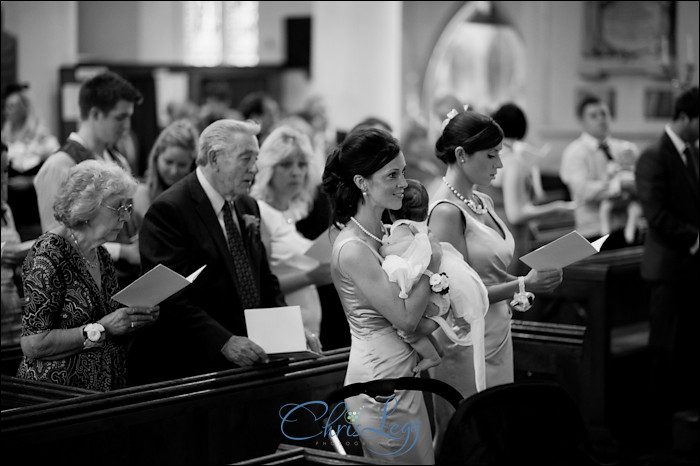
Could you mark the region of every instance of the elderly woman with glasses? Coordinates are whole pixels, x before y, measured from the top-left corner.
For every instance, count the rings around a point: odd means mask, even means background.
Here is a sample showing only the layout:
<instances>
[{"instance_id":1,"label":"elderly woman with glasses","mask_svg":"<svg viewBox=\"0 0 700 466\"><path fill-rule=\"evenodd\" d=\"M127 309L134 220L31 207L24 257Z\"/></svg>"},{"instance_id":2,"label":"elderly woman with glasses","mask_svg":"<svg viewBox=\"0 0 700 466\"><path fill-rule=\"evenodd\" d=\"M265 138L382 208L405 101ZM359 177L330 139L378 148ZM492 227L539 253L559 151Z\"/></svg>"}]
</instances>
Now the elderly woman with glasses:
<instances>
[{"instance_id":1,"label":"elderly woman with glasses","mask_svg":"<svg viewBox=\"0 0 700 466\"><path fill-rule=\"evenodd\" d=\"M23 282L25 294L25 307L22 318L21 345L24 355L18 369L18 377L101 391L117 389L126 386L126 354L131 335L154 322L158 316L158 308L123 307L111 298L119 289L114 265L103 244L114 240L132 211L131 198L138 184L133 177L114 163L89 160L74 166L58 192L54 205L54 215L60 224L39 237L26 258L23 268Z\"/></svg>"}]
</instances>

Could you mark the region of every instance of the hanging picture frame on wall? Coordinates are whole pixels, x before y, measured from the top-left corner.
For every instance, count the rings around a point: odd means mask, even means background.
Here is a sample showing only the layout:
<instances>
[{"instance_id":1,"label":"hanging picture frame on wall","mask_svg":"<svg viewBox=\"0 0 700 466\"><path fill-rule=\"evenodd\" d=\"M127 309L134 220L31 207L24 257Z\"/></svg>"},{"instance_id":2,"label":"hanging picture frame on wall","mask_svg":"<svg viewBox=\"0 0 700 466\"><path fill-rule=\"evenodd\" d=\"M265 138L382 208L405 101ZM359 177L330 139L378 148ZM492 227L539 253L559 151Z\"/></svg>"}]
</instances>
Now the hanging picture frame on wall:
<instances>
[{"instance_id":1,"label":"hanging picture frame on wall","mask_svg":"<svg viewBox=\"0 0 700 466\"><path fill-rule=\"evenodd\" d=\"M602 79L615 75L650 75L662 78L672 69L676 55L675 32L675 1L640 1L636 2L614 1L585 1L584 6L583 25L582 58L579 70L583 78L590 79Z\"/></svg>"},{"instance_id":2,"label":"hanging picture frame on wall","mask_svg":"<svg viewBox=\"0 0 700 466\"><path fill-rule=\"evenodd\" d=\"M654 86L647 86L644 91L644 117L647 119L655 119L665 121L673 117L675 99L674 90L669 86L652 85Z\"/></svg>"}]
</instances>

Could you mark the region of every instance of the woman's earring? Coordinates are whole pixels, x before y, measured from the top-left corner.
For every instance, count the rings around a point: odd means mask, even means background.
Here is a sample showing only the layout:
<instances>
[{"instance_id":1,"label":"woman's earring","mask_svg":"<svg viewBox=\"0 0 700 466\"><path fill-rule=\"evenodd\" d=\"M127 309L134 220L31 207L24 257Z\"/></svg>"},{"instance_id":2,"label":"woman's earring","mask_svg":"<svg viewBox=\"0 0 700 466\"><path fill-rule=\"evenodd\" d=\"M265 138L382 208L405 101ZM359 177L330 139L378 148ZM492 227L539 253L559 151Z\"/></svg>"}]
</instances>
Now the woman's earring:
<instances>
[{"instance_id":1,"label":"woman's earring","mask_svg":"<svg viewBox=\"0 0 700 466\"><path fill-rule=\"evenodd\" d=\"M460 163L464 164L465 163L465 159L464 158L460 158Z\"/></svg>"},{"instance_id":2,"label":"woman's earring","mask_svg":"<svg viewBox=\"0 0 700 466\"><path fill-rule=\"evenodd\" d=\"M365 196L367 196L367 191L362 191L362 195Z\"/></svg>"}]
</instances>

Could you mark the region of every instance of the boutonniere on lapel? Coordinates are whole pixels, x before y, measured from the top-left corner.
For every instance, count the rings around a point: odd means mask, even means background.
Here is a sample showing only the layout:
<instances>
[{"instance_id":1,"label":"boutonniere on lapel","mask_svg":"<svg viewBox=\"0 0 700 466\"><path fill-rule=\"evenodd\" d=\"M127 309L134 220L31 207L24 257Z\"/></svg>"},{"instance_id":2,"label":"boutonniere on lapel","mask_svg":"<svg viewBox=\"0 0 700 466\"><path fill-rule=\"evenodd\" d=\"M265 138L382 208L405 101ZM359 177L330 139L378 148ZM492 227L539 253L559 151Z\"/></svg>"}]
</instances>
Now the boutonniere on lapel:
<instances>
[{"instance_id":1,"label":"boutonniere on lapel","mask_svg":"<svg viewBox=\"0 0 700 466\"><path fill-rule=\"evenodd\" d=\"M254 215L250 214L243 214L242 217L248 234L254 237L260 237L260 218Z\"/></svg>"}]
</instances>

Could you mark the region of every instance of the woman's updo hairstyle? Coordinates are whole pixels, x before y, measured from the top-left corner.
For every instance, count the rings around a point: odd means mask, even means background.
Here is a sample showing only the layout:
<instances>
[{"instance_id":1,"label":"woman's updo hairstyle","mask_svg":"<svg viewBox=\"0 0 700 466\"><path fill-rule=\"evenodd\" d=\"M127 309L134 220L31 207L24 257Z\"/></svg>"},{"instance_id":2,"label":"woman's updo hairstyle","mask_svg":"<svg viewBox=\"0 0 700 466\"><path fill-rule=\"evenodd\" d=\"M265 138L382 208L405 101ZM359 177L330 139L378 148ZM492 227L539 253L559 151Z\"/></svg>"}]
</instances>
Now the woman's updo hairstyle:
<instances>
[{"instance_id":1,"label":"woman's updo hairstyle","mask_svg":"<svg viewBox=\"0 0 700 466\"><path fill-rule=\"evenodd\" d=\"M448 166L456 162L455 150L458 147L462 147L468 155L478 151L490 149L501 143L504 137L502 129L491 117L472 111L465 111L452 117L444 128L442 134L438 139L435 146L435 156Z\"/></svg>"},{"instance_id":2,"label":"woman's updo hairstyle","mask_svg":"<svg viewBox=\"0 0 700 466\"><path fill-rule=\"evenodd\" d=\"M322 180L322 189L331 202L331 224L345 224L357 211L359 203L363 197L361 191L354 182L353 177L357 175L368 178L395 158L400 152L399 144L396 138L386 131L374 128L364 128L351 132L346 138L327 158Z\"/></svg>"}]
</instances>

